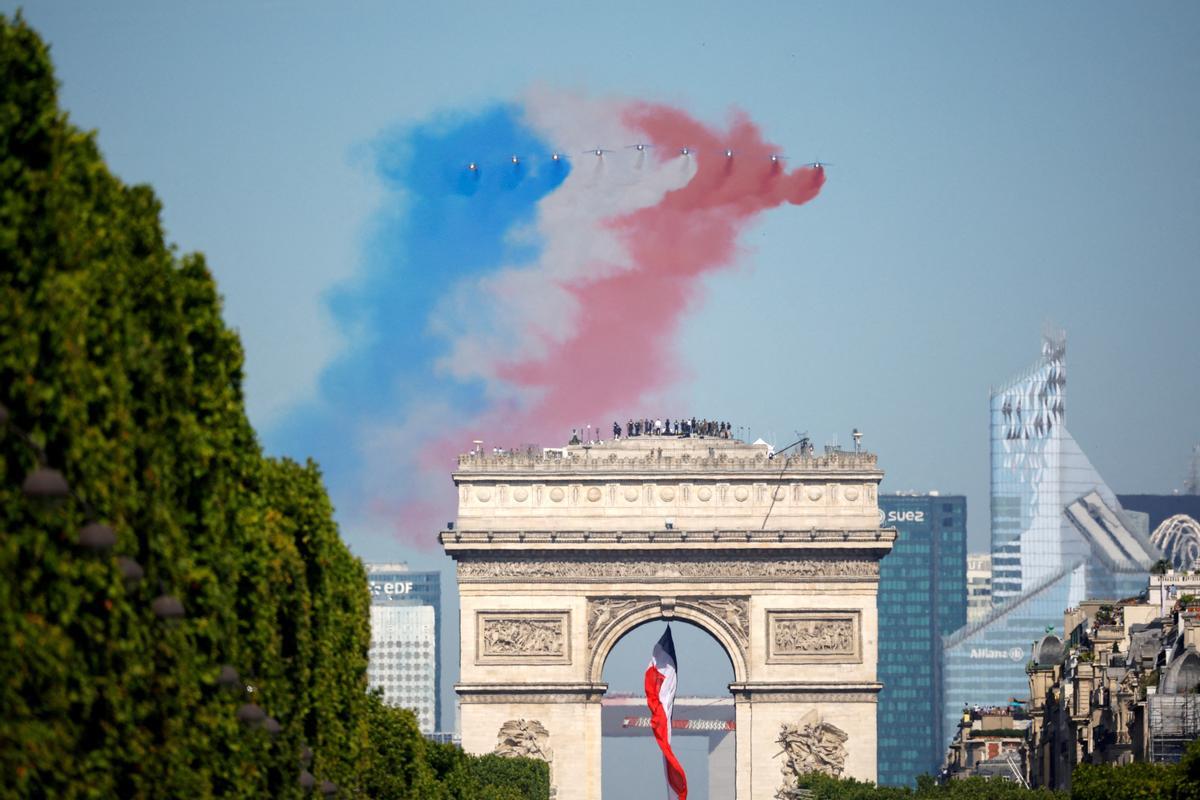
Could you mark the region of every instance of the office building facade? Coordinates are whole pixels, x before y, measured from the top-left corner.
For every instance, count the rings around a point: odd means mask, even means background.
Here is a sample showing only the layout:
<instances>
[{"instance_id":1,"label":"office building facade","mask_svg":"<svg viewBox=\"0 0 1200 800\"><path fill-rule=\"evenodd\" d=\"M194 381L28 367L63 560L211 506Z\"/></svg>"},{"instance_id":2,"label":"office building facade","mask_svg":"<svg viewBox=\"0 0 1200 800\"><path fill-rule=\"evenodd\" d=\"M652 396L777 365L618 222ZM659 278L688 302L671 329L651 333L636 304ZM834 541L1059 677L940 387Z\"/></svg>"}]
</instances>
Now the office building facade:
<instances>
[{"instance_id":1,"label":"office building facade","mask_svg":"<svg viewBox=\"0 0 1200 800\"><path fill-rule=\"evenodd\" d=\"M981 620L990 612L992 603L991 592L991 580L992 574L990 553L976 553L967 555L967 623L971 624Z\"/></svg>"},{"instance_id":2,"label":"office building facade","mask_svg":"<svg viewBox=\"0 0 1200 800\"><path fill-rule=\"evenodd\" d=\"M922 773L935 774L945 751L941 709L942 687L942 637L964 626L967 612L966 558L966 497L932 494L880 494L879 499L881 526L897 528L898 538L892 552L880 563L878 679L885 685L878 700L877 781L882 785L909 785Z\"/></svg>"},{"instance_id":3,"label":"office building facade","mask_svg":"<svg viewBox=\"0 0 1200 800\"><path fill-rule=\"evenodd\" d=\"M381 689L385 703L413 710L422 733L431 734L438 730L441 722L440 695L440 574L436 572L416 572L408 570L407 564L377 563L366 565L371 598L371 643L368 667L368 685L374 689Z\"/></svg>"},{"instance_id":4,"label":"office building facade","mask_svg":"<svg viewBox=\"0 0 1200 800\"><path fill-rule=\"evenodd\" d=\"M1053 331L1044 337L1041 358L1031 367L990 394L992 582L992 607L985 617L946 638L944 719L951 732L965 705L1003 705L1028 693L1024 668L1033 642L1061 626L1063 611L1090 597L1118 599L1135 595L1145 587L1149 569L1160 554L1131 519L1065 427L1066 362L1065 334Z\"/></svg>"}]
</instances>

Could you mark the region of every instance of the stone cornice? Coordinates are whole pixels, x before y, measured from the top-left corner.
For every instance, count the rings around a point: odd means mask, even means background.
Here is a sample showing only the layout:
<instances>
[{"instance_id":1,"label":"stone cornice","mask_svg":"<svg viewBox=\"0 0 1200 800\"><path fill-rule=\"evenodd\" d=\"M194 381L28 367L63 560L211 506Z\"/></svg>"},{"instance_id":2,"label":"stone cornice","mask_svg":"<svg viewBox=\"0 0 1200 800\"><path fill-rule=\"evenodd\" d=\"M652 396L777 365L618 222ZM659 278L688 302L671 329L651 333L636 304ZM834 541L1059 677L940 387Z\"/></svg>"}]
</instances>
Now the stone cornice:
<instances>
[{"instance_id":1,"label":"stone cornice","mask_svg":"<svg viewBox=\"0 0 1200 800\"><path fill-rule=\"evenodd\" d=\"M897 535L895 529L872 528L859 530L731 530L691 531L672 530L654 531L498 531L446 530L439 533L439 541L451 555L458 551L503 549L580 550L594 551L610 549L623 552L634 550L712 550L715 544L719 549L799 549L810 551L815 547L840 550L865 548L889 550Z\"/></svg>"},{"instance_id":2,"label":"stone cornice","mask_svg":"<svg viewBox=\"0 0 1200 800\"><path fill-rule=\"evenodd\" d=\"M878 694L884 685L877 682L812 683L801 682L789 683L744 682L746 683L732 683L728 686L736 701L796 703L849 702L876 703Z\"/></svg>"},{"instance_id":3,"label":"stone cornice","mask_svg":"<svg viewBox=\"0 0 1200 800\"><path fill-rule=\"evenodd\" d=\"M451 474L455 485L503 483L517 485L526 485L530 483L558 484L659 483L670 485L693 483L698 485L763 483L773 485L781 482L820 485L828 483L861 482L879 484L884 476L881 470L848 469L801 472L790 470L783 472L769 469L732 471L715 469L704 471L680 468L669 470L606 470L589 468L571 471L546 472L500 471L456 472Z\"/></svg>"},{"instance_id":4,"label":"stone cornice","mask_svg":"<svg viewBox=\"0 0 1200 800\"><path fill-rule=\"evenodd\" d=\"M729 475L740 481L759 474L770 480L778 480L780 476L795 477L811 476L816 479L841 478L848 474L861 474L879 480L883 473L878 468L876 454L843 452L822 455L781 457L777 458L734 456L723 454L710 457L692 457L668 453L666 457L626 456L598 452L594 455L554 458L516 454L487 455L467 454L459 457L458 468L453 474L454 481L488 479L511 480L515 475L540 480L559 478L577 480L586 475L602 475L607 479L614 474L625 474L640 480L657 475L670 476L678 481L680 475L690 474L711 482L716 475Z\"/></svg>"},{"instance_id":5,"label":"stone cornice","mask_svg":"<svg viewBox=\"0 0 1200 800\"><path fill-rule=\"evenodd\" d=\"M535 683L499 683L475 684L457 683L454 687L462 703L551 703L598 702L608 689L608 683L533 682Z\"/></svg>"}]
</instances>

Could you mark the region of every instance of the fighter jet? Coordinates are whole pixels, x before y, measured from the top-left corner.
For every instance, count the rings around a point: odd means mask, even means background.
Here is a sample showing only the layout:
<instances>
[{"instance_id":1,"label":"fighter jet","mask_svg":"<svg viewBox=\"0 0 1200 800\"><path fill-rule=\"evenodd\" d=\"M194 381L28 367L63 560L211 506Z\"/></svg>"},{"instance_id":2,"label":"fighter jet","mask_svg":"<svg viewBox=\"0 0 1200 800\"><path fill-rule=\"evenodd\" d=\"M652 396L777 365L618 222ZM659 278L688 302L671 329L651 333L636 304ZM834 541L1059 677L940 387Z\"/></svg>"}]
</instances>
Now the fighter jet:
<instances>
[{"instance_id":1,"label":"fighter jet","mask_svg":"<svg viewBox=\"0 0 1200 800\"><path fill-rule=\"evenodd\" d=\"M680 155L687 157L694 153L695 150L687 146L682 146L679 151Z\"/></svg>"},{"instance_id":2,"label":"fighter jet","mask_svg":"<svg viewBox=\"0 0 1200 800\"><path fill-rule=\"evenodd\" d=\"M653 147L653 144L643 143L636 143L638 144L628 145L626 149L634 149L640 152L643 152L648 149Z\"/></svg>"},{"instance_id":3,"label":"fighter jet","mask_svg":"<svg viewBox=\"0 0 1200 800\"><path fill-rule=\"evenodd\" d=\"M601 157L606 153L610 153L614 151L598 147L588 151L584 152L589 153L599 158Z\"/></svg>"}]
</instances>

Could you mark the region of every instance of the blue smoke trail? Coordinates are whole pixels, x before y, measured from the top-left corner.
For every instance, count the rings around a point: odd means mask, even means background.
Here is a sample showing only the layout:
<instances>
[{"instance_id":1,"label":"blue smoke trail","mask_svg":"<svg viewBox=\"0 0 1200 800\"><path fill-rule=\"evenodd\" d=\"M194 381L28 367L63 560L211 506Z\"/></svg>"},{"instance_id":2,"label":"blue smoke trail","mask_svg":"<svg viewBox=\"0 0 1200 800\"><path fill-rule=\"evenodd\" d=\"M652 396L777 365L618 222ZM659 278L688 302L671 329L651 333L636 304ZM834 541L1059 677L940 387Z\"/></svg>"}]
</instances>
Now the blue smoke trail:
<instances>
[{"instance_id":1,"label":"blue smoke trail","mask_svg":"<svg viewBox=\"0 0 1200 800\"><path fill-rule=\"evenodd\" d=\"M357 506L363 498L356 496L358 457L353 448L356 429L365 422L401 422L423 397L436 396L466 416L477 412L484 402L481 385L457 382L433 371L434 362L447 351L447 343L430 332L429 313L460 282L537 259L540 242L508 237L511 230L533 222L537 203L561 184L570 169L565 160L550 161L551 146L523 125L519 107L496 105L477 113L448 116L383 134L374 145L376 172L385 190L384 202L372 221L361 270L354 280L332 292L327 300L335 321L349 342L348 349L322 372L316 399L293 411L267 434L271 450L300 457L313 456L322 464L336 503L345 509Z\"/></svg>"}]
</instances>

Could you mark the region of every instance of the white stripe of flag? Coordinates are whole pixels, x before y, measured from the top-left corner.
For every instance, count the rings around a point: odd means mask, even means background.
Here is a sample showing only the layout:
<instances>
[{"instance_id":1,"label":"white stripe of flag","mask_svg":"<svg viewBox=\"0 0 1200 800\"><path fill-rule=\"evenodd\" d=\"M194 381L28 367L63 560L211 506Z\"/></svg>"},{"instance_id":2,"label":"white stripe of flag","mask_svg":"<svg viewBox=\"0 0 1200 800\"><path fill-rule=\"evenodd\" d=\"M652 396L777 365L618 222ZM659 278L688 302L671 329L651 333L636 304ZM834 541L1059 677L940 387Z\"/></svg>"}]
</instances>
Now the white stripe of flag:
<instances>
[{"instance_id":1,"label":"white stripe of flag","mask_svg":"<svg viewBox=\"0 0 1200 800\"><path fill-rule=\"evenodd\" d=\"M669 624L663 635L653 648L652 657L644 679L647 701L651 716L651 727L663 755L668 790L667 794L668 800L687 800L686 776L671 747L672 715L677 686L677 661Z\"/></svg>"}]
</instances>

